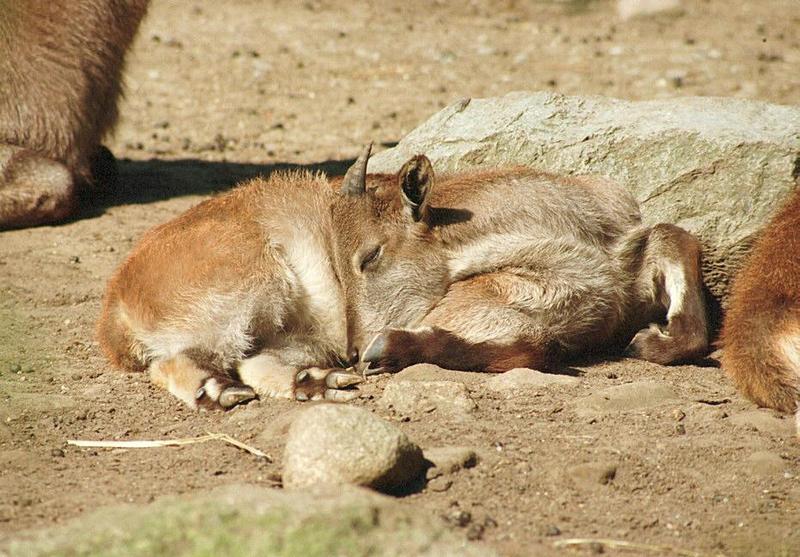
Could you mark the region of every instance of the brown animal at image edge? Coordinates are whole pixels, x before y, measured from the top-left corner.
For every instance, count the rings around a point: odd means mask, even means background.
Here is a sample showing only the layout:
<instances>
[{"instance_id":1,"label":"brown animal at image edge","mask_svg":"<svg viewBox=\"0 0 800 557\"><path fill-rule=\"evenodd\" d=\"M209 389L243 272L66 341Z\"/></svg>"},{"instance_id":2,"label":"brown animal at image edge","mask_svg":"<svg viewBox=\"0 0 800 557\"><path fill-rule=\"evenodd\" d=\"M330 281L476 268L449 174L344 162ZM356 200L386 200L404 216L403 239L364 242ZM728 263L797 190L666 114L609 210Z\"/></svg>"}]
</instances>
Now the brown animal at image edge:
<instances>
[{"instance_id":1,"label":"brown animal at image edge","mask_svg":"<svg viewBox=\"0 0 800 557\"><path fill-rule=\"evenodd\" d=\"M76 207L78 195L90 188L107 186L117 173L113 155L100 144L103 136L113 128L118 118L117 104L122 92L121 80L125 55L147 10L148 0L87 0L78 2L67 0L0 0L0 175L0 230L55 222L70 216Z\"/></svg>"},{"instance_id":2,"label":"brown animal at image edge","mask_svg":"<svg viewBox=\"0 0 800 557\"><path fill-rule=\"evenodd\" d=\"M795 413L798 435L800 435L800 189L792 197L762 232L753 249L746 264L735 279L721 335L722 366L740 391L756 404L788 413Z\"/></svg>"},{"instance_id":3,"label":"brown animal at image edge","mask_svg":"<svg viewBox=\"0 0 800 557\"><path fill-rule=\"evenodd\" d=\"M627 354L665 364L696 358L707 352L708 334L700 271L700 247L690 234L672 225L642 226L636 201L623 187L597 178L556 176L524 168L504 168L444 176L438 181L426 156L412 157L396 175L367 174L368 147L341 181L303 172L278 173L248 183L196 206L179 217L148 232L110 280L98 329L100 342L111 361L124 368L149 371L151 379L191 406L229 407L257 396L346 400L358 394L349 388L363 380L348 365L370 366L368 372L393 371L421 361L461 370L503 371L523 365L545 369L574 356L627 346Z\"/></svg>"}]
</instances>

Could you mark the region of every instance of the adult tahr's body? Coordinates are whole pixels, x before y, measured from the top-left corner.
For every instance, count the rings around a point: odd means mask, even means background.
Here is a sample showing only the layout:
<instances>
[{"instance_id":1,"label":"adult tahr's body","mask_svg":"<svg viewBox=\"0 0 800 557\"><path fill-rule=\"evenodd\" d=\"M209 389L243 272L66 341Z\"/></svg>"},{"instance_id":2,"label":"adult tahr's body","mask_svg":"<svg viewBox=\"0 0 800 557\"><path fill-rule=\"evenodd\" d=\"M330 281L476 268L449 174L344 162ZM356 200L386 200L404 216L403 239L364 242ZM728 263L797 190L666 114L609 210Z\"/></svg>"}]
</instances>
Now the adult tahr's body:
<instances>
[{"instance_id":1,"label":"adult tahr's body","mask_svg":"<svg viewBox=\"0 0 800 557\"><path fill-rule=\"evenodd\" d=\"M148 0L0 0L0 230L55 222L68 216L75 210L76 198L82 188L101 187L117 173L113 155L100 144L104 136L116 123L124 58L147 8Z\"/></svg>"}]
</instances>

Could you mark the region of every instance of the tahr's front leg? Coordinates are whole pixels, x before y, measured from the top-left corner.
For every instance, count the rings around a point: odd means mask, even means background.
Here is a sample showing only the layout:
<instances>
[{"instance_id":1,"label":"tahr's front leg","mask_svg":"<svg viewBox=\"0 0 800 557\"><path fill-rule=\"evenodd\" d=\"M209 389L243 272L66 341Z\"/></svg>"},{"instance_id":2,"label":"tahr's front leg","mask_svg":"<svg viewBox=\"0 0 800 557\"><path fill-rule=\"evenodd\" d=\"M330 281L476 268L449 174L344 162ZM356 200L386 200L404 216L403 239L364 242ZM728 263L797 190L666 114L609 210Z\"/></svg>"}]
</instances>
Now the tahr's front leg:
<instances>
[{"instance_id":1,"label":"tahr's front leg","mask_svg":"<svg viewBox=\"0 0 800 557\"><path fill-rule=\"evenodd\" d=\"M298 363L286 363L293 358L281 357L280 351L268 351L242 361L238 370L241 381L252 387L259 396L266 397L295 399L300 401L315 400L347 401L359 397L359 392L351 388L365 380L361 374L357 373L352 369L321 367Z\"/></svg>"},{"instance_id":2,"label":"tahr's front leg","mask_svg":"<svg viewBox=\"0 0 800 557\"><path fill-rule=\"evenodd\" d=\"M453 284L445 296L415 329L389 329L375 337L365 350L362 359L373 367L387 371L396 371L417 363L431 363L447 369L501 372L520 367L548 370L554 367L560 355L559 345L535 318L521 309L518 298L536 299L537 286L527 277L511 273L498 272L479 276Z\"/></svg>"},{"instance_id":3,"label":"tahr's front leg","mask_svg":"<svg viewBox=\"0 0 800 557\"><path fill-rule=\"evenodd\" d=\"M171 358L155 360L148 366L151 380L193 408L220 409L227 409L256 398L256 394L253 389L212 365L208 365L202 358L186 353L181 353Z\"/></svg>"}]
</instances>

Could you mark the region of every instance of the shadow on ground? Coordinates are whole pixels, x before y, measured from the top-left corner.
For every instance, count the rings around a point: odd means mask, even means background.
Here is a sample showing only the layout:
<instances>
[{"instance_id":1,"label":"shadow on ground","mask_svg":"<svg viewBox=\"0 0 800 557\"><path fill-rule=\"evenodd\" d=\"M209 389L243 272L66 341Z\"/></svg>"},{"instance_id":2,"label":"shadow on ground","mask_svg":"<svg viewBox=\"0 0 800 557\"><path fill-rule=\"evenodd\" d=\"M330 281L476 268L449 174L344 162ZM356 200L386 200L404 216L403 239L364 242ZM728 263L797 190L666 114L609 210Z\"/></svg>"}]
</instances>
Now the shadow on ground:
<instances>
[{"instance_id":1,"label":"shadow on ground","mask_svg":"<svg viewBox=\"0 0 800 557\"><path fill-rule=\"evenodd\" d=\"M214 162L195 159L161 160L157 159L145 160L122 159L118 161L119 179L111 191L95 192L84 195L76 219L98 216L109 207L132 204L145 204L188 195L208 195L228 190L240 182L258 176L268 176L275 171L291 169L303 169L323 172L330 176L343 175L355 159L327 161L305 165L282 163L264 165L260 164L229 162Z\"/></svg>"}]
</instances>

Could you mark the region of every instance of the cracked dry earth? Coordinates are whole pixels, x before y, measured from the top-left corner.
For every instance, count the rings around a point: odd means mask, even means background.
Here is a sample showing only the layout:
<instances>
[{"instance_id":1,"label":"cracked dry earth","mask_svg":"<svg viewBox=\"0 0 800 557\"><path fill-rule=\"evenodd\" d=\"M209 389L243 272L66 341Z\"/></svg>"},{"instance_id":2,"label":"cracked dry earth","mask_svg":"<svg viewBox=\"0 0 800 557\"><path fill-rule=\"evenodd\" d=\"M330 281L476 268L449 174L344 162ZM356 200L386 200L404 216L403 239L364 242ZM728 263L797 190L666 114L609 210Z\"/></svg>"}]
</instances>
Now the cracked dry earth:
<instances>
[{"instance_id":1,"label":"cracked dry earth","mask_svg":"<svg viewBox=\"0 0 800 557\"><path fill-rule=\"evenodd\" d=\"M243 178L296 164L340 174L364 142L390 145L439 108L459 98L491 96L522 89L640 99L686 95L740 96L790 105L800 101L800 8L795 0L733 1L687 1L682 14L620 22L611 3L600 1L344 2L339 0L194 2L155 1L131 53L120 127L108 144L120 159L121 187L84 210L79 220L58 226L0 233L0 541L21 530L60 523L92 509L120 502L146 503L164 494L188 493L234 482L278 487L288 419L302 404L264 399L226 413L195 413L149 384L146 377L113 371L101 356L92 335L105 280L143 232ZM607 538L723 555L800 555L800 442L793 437L791 421L756 408L736 394L713 360L702 366L664 367L626 359L576 365L578 382L493 391L482 374L444 374L437 378L465 383L476 408L450 413L445 403L397 412L378 403L392 376L372 377L355 403L394 422L423 448L457 445L476 449L479 462L398 501L425 511L507 555L564 555L592 550L556 548L555 541L576 537ZM119 440L193 437L209 431L226 433L272 454L272 462L258 460L223 443L143 450L76 449L64 443L73 438Z\"/></svg>"}]
</instances>

